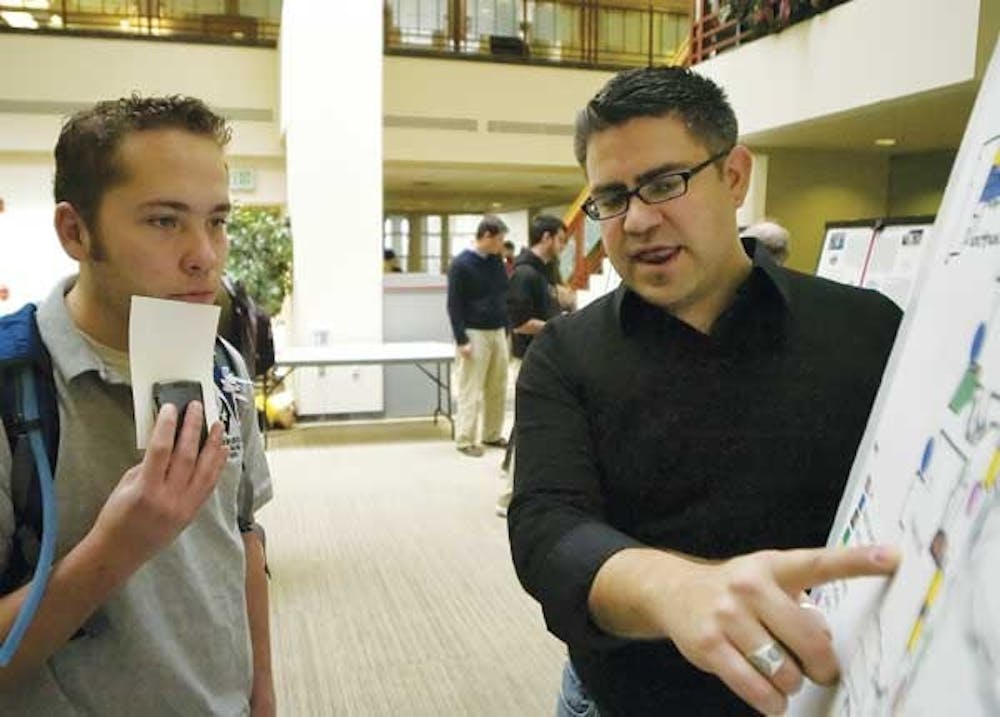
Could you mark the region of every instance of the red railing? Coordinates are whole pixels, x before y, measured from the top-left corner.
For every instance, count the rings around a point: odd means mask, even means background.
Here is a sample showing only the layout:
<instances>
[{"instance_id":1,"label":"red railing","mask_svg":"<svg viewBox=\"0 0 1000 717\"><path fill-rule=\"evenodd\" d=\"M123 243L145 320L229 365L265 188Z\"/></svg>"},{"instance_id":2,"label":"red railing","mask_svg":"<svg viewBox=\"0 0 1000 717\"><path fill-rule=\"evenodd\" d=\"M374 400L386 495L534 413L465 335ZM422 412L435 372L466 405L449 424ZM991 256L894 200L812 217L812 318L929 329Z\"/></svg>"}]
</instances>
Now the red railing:
<instances>
[{"instance_id":1,"label":"red railing","mask_svg":"<svg viewBox=\"0 0 1000 717\"><path fill-rule=\"evenodd\" d=\"M848 0L695 0L691 37L691 49L688 64L695 64L722 52L808 19Z\"/></svg>"}]
</instances>

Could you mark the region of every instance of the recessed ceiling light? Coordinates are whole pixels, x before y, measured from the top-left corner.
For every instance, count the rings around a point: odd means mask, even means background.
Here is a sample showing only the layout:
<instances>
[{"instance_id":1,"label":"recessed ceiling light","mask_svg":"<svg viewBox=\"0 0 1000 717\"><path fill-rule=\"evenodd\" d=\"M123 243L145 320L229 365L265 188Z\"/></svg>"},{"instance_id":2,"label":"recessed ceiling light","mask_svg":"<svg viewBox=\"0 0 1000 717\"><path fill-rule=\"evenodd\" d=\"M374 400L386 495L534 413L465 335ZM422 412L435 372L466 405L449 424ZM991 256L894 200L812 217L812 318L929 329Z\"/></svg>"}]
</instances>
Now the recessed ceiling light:
<instances>
[{"instance_id":1,"label":"recessed ceiling light","mask_svg":"<svg viewBox=\"0 0 1000 717\"><path fill-rule=\"evenodd\" d=\"M22 11L4 11L0 13L0 18L9 26L13 28L24 29L38 29L39 25L31 13Z\"/></svg>"},{"instance_id":2,"label":"recessed ceiling light","mask_svg":"<svg viewBox=\"0 0 1000 717\"><path fill-rule=\"evenodd\" d=\"M877 146L888 147L894 146L897 144L897 140L894 138L877 138L874 142Z\"/></svg>"}]
</instances>

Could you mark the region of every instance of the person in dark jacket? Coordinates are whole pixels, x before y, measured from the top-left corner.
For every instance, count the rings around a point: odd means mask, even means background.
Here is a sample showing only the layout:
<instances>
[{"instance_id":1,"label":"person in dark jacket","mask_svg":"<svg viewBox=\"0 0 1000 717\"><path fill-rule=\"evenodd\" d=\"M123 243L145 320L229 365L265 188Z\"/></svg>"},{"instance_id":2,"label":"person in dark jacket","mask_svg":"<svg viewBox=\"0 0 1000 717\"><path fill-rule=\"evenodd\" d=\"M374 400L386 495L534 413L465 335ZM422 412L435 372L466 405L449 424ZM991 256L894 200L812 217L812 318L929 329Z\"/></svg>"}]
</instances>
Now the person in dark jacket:
<instances>
[{"instance_id":1,"label":"person in dark jacket","mask_svg":"<svg viewBox=\"0 0 1000 717\"><path fill-rule=\"evenodd\" d=\"M566 245L566 225L556 216L541 214L533 220L529 234L529 245L516 258L508 289L507 308L512 335L512 358L522 359L533 337L542 330L546 321L560 313L548 267L556 260Z\"/></svg>"},{"instance_id":2,"label":"person in dark jacket","mask_svg":"<svg viewBox=\"0 0 1000 717\"><path fill-rule=\"evenodd\" d=\"M554 283L550 267L557 264L559 256L566 245L567 228L560 218L542 213L533 220L529 233L529 246L521 252L515 261L509 284L507 304L508 317L511 328L511 352L514 366L513 375L515 380L520 363L533 337L543 329L545 322L562 312L558 297L558 284ZM511 438L501 467L504 486L496 505L496 514L505 518L512 493L513 485L511 468L514 452L514 442Z\"/></svg>"},{"instance_id":3,"label":"person in dark jacket","mask_svg":"<svg viewBox=\"0 0 1000 717\"><path fill-rule=\"evenodd\" d=\"M838 284L780 267L754 241L740 242L735 215L748 190L753 158L738 141L737 119L721 88L686 68L650 66L614 76L577 116L575 148L591 192L582 209L600 226L603 247L622 281L620 288L576 312L552 319L533 340L519 373L516 402L516 471L508 524L513 562L522 585L540 602L548 628L568 645L570 655L557 708L560 715L745 715L751 711L780 714L805 677L828 685L838 674L832 636L815 611L801 607L805 588L854 576L891 574L899 554L889 547L823 548L901 320L898 308L879 293Z\"/></svg>"},{"instance_id":4,"label":"person in dark jacket","mask_svg":"<svg viewBox=\"0 0 1000 717\"><path fill-rule=\"evenodd\" d=\"M488 215L478 224L474 248L465 250L453 259L449 268L447 308L458 352L458 406L455 429L456 447L464 455L478 457L483 455L483 445L506 449L507 441L502 433L505 408L508 364L506 303L508 280L500 255L508 227L499 217ZM477 427L482 408L482 445L477 442Z\"/></svg>"}]
</instances>

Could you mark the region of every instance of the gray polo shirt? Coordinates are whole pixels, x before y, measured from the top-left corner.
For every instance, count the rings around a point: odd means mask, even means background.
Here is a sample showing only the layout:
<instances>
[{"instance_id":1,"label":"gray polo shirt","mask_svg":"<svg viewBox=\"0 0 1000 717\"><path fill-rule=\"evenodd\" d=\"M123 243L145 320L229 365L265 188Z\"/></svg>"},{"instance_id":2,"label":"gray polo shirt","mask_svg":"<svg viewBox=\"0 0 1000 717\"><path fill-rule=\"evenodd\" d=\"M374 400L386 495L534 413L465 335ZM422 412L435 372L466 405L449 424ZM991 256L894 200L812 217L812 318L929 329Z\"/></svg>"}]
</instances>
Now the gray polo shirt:
<instances>
[{"instance_id":1,"label":"gray polo shirt","mask_svg":"<svg viewBox=\"0 0 1000 717\"><path fill-rule=\"evenodd\" d=\"M152 717L163 715L248 715L253 663L245 598L245 553L236 518L252 520L253 512L271 498L271 483L257 425L251 387L245 382L230 380L216 392L231 454L216 488L191 524L171 543L135 573L85 625L85 634L67 643L48 660L42 670L10 693L0 693L0 715L122 715ZM74 283L72 278L60 283L37 311L39 329L53 361L59 406L61 434L55 483L58 508L57 560L66 554L90 530L102 506L127 469L141 461L142 453L136 449L131 386L108 368L84 342L68 313L63 296ZM6 438L0 434L0 568L8 562L15 523L10 498L11 458ZM234 356L241 375L245 378L243 363Z\"/></svg>"}]
</instances>

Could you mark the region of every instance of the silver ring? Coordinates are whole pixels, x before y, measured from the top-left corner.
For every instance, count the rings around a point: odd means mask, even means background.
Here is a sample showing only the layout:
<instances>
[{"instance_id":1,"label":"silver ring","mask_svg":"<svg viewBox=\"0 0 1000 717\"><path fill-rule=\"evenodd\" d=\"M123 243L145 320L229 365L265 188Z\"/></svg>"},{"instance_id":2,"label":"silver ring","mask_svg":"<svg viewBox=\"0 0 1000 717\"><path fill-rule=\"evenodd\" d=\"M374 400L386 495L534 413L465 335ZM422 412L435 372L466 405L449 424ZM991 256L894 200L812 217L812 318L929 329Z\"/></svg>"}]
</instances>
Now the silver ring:
<instances>
[{"instance_id":1,"label":"silver ring","mask_svg":"<svg viewBox=\"0 0 1000 717\"><path fill-rule=\"evenodd\" d=\"M746 659L750 662L757 671L766 677L771 678L776 674L784 663L786 658L784 650L774 641L770 641L750 653L746 655Z\"/></svg>"}]
</instances>

